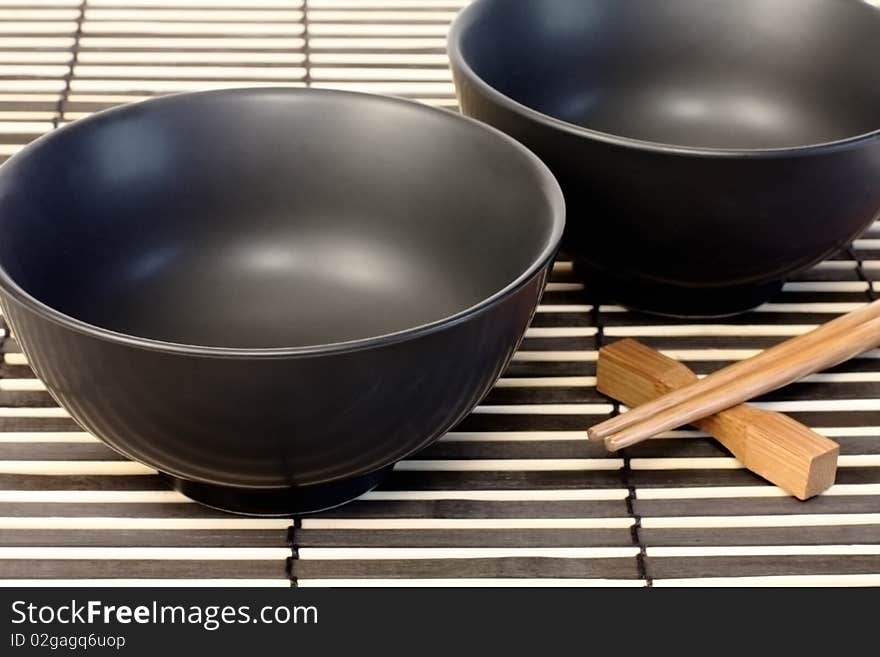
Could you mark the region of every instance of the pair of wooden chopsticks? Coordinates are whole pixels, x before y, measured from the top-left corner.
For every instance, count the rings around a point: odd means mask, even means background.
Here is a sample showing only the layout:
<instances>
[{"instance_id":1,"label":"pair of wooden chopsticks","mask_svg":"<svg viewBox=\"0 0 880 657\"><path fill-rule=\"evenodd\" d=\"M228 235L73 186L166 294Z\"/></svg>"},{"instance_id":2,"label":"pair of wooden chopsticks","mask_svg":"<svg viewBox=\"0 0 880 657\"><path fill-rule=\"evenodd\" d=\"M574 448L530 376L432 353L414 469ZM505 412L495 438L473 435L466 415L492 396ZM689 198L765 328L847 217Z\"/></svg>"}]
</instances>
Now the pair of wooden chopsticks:
<instances>
[{"instance_id":1,"label":"pair of wooden chopsticks","mask_svg":"<svg viewBox=\"0 0 880 657\"><path fill-rule=\"evenodd\" d=\"M740 404L693 423L696 427L716 439L749 471L769 481L798 499L805 500L828 489L836 479L837 464L840 448L835 442L786 415L744 404ZM636 407L669 392L694 383L699 378L686 365L632 339L626 338L601 347L597 361L597 390L631 407Z\"/></svg>"},{"instance_id":2,"label":"pair of wooden chopsticks","mask_svg":"<svg viewBox=\"0 0 880 657\"><path fill-rule=\"evenodd\" d=\"M590 440L603 440L608 450L615 451L635 444L655 435L696 421L793 382L809 374L831 367L880 344L880 300L837 318L805 334L779 344L755 356L714 372L702 379L668 393L590 428L588 433Z\"/></svg>"}]
</instances>

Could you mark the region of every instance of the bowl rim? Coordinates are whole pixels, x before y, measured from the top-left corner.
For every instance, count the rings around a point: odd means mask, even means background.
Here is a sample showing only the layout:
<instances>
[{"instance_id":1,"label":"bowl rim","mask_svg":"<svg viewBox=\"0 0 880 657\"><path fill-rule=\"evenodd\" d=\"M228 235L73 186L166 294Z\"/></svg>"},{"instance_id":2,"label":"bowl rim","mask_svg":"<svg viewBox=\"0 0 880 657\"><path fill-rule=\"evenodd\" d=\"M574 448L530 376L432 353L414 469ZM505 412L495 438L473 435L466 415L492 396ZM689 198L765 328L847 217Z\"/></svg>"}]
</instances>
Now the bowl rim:
<instances>
[{"instance_id":1,"label":"bowl rim","mask_svg":"<svg viewBox=\"0 0 880 657\"><path fill-rule=\"evenodd\" d=\"M244 87L176 93L112 107L60 127L37 138L0 165L0 172L21 159L58 133L80 129L111 114L133 111L135 107L172 102L181 97L279 94L293 96L324 96L359 102L370 102L405 106L420 112L431 113L443 120L466 122L474 129L485 130L520 153L531 166L536 178L536 193L543 193L547 200L550 225L545 242L527 267L514 279L492 294L472 305L440 319L388 333L338 342L287 347L258 348L197 345L142 337L116 331L78 319L56 309L32 295L19 285L0 263L0 290L28 310L58 325L93 338L125 346L185 355L226 358L271 358L335 354L391 345L429 335L459 324L497 304L528 283L553 260L559 248L565 223L565 200L559 184L550 170L533 152L511 137L491 126L456 112L400 97L342 90L298 87Z\"/></svg>"},{"instance_id":2,"label":"bowl rim","mask_svg":"<svg viewBox=\"0 0 880 657\"><path fill-rule=\"evenodd\" d=\"M465 58L462 49L463 32L476 22L477 8L498 0L474 0L457 14L452 23L447 36L447 53L453 70L458 69L487 96L506 109L527 117L542 125L581 137L588 138L615 146L626 147L656 153L710 157L751 159L809 155L840 150L871 139L880 137L880 127L867 132L835 140L802 145L768 148L721 148L679 145L624 136L585 127L563 120L530 107L499 91L479 75ZM874 6L869 6L880 14L880 5Z\"/></svg>"}]
</instances>

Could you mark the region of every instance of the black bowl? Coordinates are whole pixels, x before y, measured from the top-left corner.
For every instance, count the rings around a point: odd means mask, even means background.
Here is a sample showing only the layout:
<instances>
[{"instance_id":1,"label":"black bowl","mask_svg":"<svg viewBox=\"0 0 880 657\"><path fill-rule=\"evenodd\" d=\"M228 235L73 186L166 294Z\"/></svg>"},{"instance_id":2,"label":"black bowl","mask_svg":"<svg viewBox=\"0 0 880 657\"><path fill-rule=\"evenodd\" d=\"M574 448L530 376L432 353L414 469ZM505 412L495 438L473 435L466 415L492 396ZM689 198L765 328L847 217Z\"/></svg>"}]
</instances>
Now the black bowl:
<instances>
[{"instance_id":1,"label":"black bowl","mask_svg":"<svg viewBox=\"0 0 880 657\"><path fill-rule=\"evenodd\" d=\"M0 169L0 301L31 364L56 400L87 430L127 456L154 467L196 500L238 512L288 515L338 505L375 485L392 464L429 444L465 416L487 392L516 349L537 304L564 226L564 205L558 185L541 161L509 137L459 115L401 100L359 94L306 90L236 90L173 96L107 111L60 129L30 145Z\"/></svg>"},{"instance_id":2,"label":"black bowl","mask_svg":"<svg viewBox=\"0 0 880 657\"><path fill-rule=\"evenodd\" d=\"M745 310L773 295L786 277L836 252L870 223L880 207L880 8L863 0L479 0L460 13L449 36L449 52L462 112L498 127L531 148L555 173L564 191L569 215L565 241L599 294L631 306L674 315L720 315Z\"/></svg>"}]
</instances>

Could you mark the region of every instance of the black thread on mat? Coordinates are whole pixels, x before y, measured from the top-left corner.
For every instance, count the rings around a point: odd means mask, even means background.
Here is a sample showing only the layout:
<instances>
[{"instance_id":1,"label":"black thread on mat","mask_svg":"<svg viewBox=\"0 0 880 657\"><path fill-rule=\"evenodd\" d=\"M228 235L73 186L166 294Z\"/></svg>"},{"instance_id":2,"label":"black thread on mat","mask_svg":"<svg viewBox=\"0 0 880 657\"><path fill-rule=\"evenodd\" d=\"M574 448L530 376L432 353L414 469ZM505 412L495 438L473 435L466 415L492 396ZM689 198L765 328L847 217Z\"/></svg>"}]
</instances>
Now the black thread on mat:
<instances>
[{"instance_id":1,"label":"black thread on mat","mask_svg":"<svg viewBox=\"0 0 880 657\"><path fill-rule=\"evenodd\" d=\"M877 299L877 295L874 290L872 277L868 275L863 266L863 262L862 258L858 256L851 243L847 248L848 255L856 262L856 268L857 274L860 280L864 281L867 285L866 291L870 301L873 301Z\"/></svg>"},{"instance_id":2,"label":"black thread on mat","mask_svg":"<svg viewBox=\"0 0 880 657\"><path fill-rule=\"evenodd\" d=\"M631 536L634 546L638 547L639 553L636 558L639 577L645 581L647 587L652 587L653 579L648 570L648 562L646 548L641 536L641 516L635 509L635 502L637 498L636 487L630 481L631 470L630 465L630 456L623 454L624 463L622 474L623 482L629 492L625 501L627 512L633 520L633 524L630 530ZM613 415L619 415L619 404L615 403Z\"/></svg>"},{"instance_id":3,"label":"black thread on mat","mask_svg":"<svg viewBox=\"0 0 880 657\"><path fill-rule=\"evenodd\" d=\"M304 29L303 34L303 49L305 70L304 83L306 87L311 87L312 82L311 75L311 51L309 25L309 11L308 0L303 0L302 11L303 16L302 21Z\"/></svg>"},{"instance_id":4,"label":"black thread on mat","mask_svg":"<svg viewBox=\"0 0 880 657\"><path fill-rule=\"evenodd\" d=\"M297 530L302 527L300 518L294 518L287 532L287 542L292 554L287 558L286 569L286 574L291 583L291 587L294 588L298 586L298 582L295 572L295 563L299 558L299 550Z\"/></svg>"},{"instance_id":5,"label":"black thread on mat","mask_svg":"<svg viewBox=\"0 0 880 657\"><path fill-rule=\"evenodd\" d=\"M646 548L641 536L641 516L635 511L635 501L637 497L636 487L631 481L630 458L623 449L621 453L624 463L621 473L622 482L627 490L627 495L625 502L627 512L633 521L630 531L633 546L638 548L639 552L636 558L636 562L639 578L645 581L647 587L652 587L653 580L648 570L648 562ZM597 330L595 336L595 346L597 351L603 347L605 340L603 319L600 306L597 302L593 307L592 316L593 322ZM611 414L612 418L620 414L620 405L618 401L609 398L613 408Z\"/></svg>"},{"instance_id":6,"label":"black thread on mat","mask_svg":"<svg viewBox=\"0 0 880 657\"><path fill-rule=\"evenodd\" d=\"M64 86L60 94L56 109L55 116L52 121L53 128L57 128L65 113L69 95L71 82L78 59L82 30L87 2L87 0L83 0L80 4L78 10L78 15L76 19L76 29L74 35L74 42L71 52L71 58L68 69L63 78Z\"/></svg>"}]
</instances>

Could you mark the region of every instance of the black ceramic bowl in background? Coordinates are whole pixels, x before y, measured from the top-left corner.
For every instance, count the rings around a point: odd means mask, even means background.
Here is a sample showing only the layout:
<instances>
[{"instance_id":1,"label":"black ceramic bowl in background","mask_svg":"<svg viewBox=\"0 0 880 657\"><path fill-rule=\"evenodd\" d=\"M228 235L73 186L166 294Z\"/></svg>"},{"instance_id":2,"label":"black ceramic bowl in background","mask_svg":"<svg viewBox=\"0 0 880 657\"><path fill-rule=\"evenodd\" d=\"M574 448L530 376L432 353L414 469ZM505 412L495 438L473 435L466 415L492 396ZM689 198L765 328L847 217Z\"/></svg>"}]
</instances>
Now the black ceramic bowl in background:
<instances>
[{"instance_id":1,"label":"black ceramic bowl in background","mask_svg":"<svg viewBox=\"0 0 880 657\"><path fill-rule=\"evenodd\" d=\"M478 0L459 15L449 36L449 53L462 112L504 130L533 150L548 164L561 183L569 212L565 243L599 292L632 306L675 315L721 315L749 309L773 294L785 278L835 252L867 226L880 208L880 7L862 0Z\"/></svg>"},{"instance_id":2,"label":"black ceramic bowl in background","mask_svg":"<svg viewBox=\"0 0 880 657\"><path fill-rule=\"evenodd\" d=\"M166 474L186 495L220 508L260 514L302 513L339 504L373 487L396 461L426 446L460 420L487 392L516 349L539 300L564 224L563 194L545 165L512 139L456 114L401 100L366 95L314 90L236 90L172 96L108 111L60 129L34 142L0 168L0 302L30 363L55 398L84 427L115 449Z\"/></svg>"}]
</instances>

